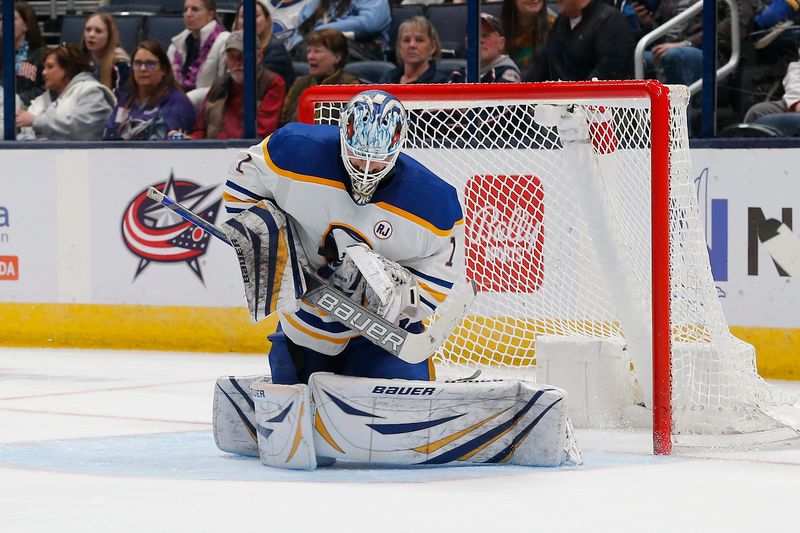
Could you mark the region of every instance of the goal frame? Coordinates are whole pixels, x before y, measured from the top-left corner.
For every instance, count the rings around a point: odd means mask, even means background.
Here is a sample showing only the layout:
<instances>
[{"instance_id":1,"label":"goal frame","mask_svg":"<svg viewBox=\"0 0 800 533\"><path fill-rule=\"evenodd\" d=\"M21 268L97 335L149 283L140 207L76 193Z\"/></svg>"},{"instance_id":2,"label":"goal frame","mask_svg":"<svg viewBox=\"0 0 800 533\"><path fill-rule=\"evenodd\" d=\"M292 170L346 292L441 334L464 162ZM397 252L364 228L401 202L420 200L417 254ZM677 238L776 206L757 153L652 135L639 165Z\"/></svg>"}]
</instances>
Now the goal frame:
<instances>
[{"instance_id":1,"label":"goal frame","mask_svg":"<svg viewBox=\"0 0 800 533\"><path fill-rule=\"evenodd\" d=\"M314 123L316 104L323 102L346 102L354 95L364 90L377 89L388 91L403 101L424 101L439 100L451 102L482 100L529 100L533 98L568 100L572 99L645 98L649 100L652 124L650 130L652 306L653 448L655 454L666 455L672 452L672 400L670 312L670 230L669 217L671 125L669 88L660 82L651 80L618 81L469 84L332 85L315 86L305 90L301 96L298 109L298 122Z\"/></svg>"}]
</instances>

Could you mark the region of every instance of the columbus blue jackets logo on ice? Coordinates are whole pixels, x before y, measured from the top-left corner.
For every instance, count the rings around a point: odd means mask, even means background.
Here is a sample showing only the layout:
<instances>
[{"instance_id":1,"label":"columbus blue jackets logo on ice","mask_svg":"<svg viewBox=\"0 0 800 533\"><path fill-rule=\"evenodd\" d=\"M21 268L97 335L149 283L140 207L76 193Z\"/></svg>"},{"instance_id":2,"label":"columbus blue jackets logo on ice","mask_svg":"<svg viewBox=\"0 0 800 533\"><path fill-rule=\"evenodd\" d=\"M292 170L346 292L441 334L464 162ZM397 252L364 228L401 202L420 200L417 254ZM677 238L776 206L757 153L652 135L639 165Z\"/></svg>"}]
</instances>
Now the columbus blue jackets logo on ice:
<instances>
[{"instance_id":1,"label":"columbus blue jackets logo on ice","mask_svg":"<svg viewBox=\"0 0 800 533\"><path fill-rule=\"evenodd\" d=\"M140 259L134 278L138 277L151 262L169 263L185 262L202 282L203 279L198 259L206 252L211 235L146 197L146 188L132 200L125 211L121 226L123 240L128 249ZM175 179L172 172L168 180L153 186L212 223L215 221L221 202L221 198L208 204L208 197L217 187L202 187L192 181Z\"/></svg>"}]
</instances>

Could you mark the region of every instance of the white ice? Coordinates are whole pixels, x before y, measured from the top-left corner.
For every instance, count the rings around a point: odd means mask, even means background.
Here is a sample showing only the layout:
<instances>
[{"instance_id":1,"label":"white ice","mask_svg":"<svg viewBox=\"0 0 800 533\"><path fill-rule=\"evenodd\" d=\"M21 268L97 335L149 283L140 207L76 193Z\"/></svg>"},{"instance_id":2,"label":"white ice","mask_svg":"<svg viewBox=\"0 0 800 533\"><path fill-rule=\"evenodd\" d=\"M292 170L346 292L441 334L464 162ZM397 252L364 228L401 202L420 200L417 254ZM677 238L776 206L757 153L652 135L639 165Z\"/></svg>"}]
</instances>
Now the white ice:
<instances>
[{"instance_id":1,"label":"white ice","mask_svg":"<svg viewBox=\"0 0 800 533\"><path fill-rule=\"evenodd\" d=\"M800 447L698 456L653 457L647 433L578 433L586 463L580 467L544 469L505 466L483 466L436 468L370 468L343 463L313 472L278 471L262 466L257 458L240 458L217 451L211 433L210 410L214 379L221 375L264 374L267 364L264 356L0 348L0 532L232 532L245 530L271 532L504 532L508 531L717 532L800 531L797 511L800 495Z\"/></svg>"}]
</instances>

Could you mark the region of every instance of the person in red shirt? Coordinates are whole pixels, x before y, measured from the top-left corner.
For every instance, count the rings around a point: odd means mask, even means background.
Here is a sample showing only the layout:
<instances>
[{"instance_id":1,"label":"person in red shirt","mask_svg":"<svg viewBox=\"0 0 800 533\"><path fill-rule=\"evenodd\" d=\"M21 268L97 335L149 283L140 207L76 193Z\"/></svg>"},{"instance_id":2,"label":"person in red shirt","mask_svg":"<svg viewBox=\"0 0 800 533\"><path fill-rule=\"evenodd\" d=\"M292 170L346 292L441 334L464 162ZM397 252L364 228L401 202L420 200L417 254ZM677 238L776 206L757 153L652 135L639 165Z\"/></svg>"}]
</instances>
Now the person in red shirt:
<instances>
[{"instance_id":1,"label":"person in red shirt","mask_svg":"<svg viewBox=\"0 0 800 533\"><path fill-rule=\"evenodd\" d=\"M243 31L235 31L229 36L225 45L226 64L228 72L213 83L200 109L190 138L196 139L221 139L244 138L243 117L243 83L244 79L243 42ZM257 135L262 138L273 132L278 126L281 111L286 92L285 82L281 76L261 66L264 50L258 45L256 52L257 72L256 76L257 118Z\"/></svg>"}]
</instances>

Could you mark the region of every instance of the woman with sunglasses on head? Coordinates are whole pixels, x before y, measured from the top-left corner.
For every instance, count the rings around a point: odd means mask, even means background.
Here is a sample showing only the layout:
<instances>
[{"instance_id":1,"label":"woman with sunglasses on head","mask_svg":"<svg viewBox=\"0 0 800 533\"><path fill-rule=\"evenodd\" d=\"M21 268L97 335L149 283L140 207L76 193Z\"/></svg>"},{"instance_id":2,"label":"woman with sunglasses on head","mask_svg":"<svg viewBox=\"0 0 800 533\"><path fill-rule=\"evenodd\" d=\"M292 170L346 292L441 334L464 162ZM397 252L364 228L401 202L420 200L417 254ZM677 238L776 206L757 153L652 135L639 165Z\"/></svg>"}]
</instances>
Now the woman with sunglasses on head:
<instances>
[{"instance_id":1,"label":"woman with sunglasses on head","mask_svg":"<svg viewBox=\"0 0 800 533\"><path fill-rule=\"evenodd\" d=\"M102 135L104 122L116 103L116 99L111 91L93 78L89 62L78 45L69 43L47 51L43 57L43 78L47 91L35 99L27 110L19 110L16 115L16 126L24 129L18 138L30 139L69 140L90 140L99 139Z\"/></svg>"},{"instance_id":2,"label":"woman with sunglasses on head","mask_svg":"<svg viewBox=\"0 0 800 533\"><path fill-rule=\"evenodd\" d=\"M120 46L119 33L115 20L110 14L98 12L89 16L85 23L81 46L91 61L94 77L118 96L120 88L125 87L130 74L130 57Z\"/></svg>"},{"instance_id":3,"label":"woman with sunglasses on head","mask_svg":"<svg viewBox=\"0 0 800 533\"><path fill-rule=\"evenodd\" d=\"M154 41L147 40L140 42L133 56L132 68L133 72L130 82L130 91L121 96L119 103L107 121L105 139L140 140L157 140L166 139L168 132L175 130L189 131L194 123L195 113L193 105L177 84L165 50L160 44Z\"/></svg>"}]
</instances>

